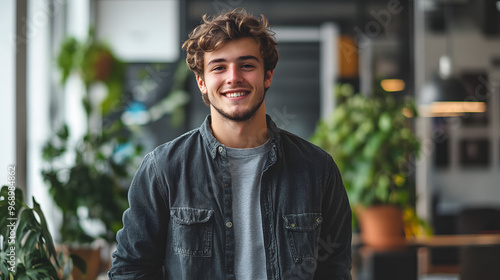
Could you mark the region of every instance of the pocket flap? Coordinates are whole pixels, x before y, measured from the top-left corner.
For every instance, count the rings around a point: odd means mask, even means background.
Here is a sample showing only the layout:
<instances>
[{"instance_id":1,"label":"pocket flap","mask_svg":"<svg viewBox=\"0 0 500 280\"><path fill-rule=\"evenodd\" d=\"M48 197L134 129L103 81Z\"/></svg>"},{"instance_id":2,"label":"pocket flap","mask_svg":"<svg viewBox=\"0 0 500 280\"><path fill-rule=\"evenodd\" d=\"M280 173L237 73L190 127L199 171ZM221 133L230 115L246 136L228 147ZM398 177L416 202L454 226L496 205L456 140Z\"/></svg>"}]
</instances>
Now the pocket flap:
<instances>
[{"instance_id":1,"label":"pocket flap","mask_svg":"<svg viewBox=\"0 0 500 280\"><path fill-rule=\"evenodd\" d=\"M171 208L170 213L171 217L178 223L187 225L207 222L210 218L212 216L213 210L205 209L200 209L185 207L179 207L177 208Z\"/></svg>"},{"instance_id":2,"label":"pocket flap","mask_svg":"<svg viewBox=\"0 0 500 280\"><path fill-rule=\"evenodd\" d=\"M312 231L321 224L322 218L320 213L303 213L301 214L289 214L283 216L286 228L293 231Z\"/></svg>"}]
</instances>

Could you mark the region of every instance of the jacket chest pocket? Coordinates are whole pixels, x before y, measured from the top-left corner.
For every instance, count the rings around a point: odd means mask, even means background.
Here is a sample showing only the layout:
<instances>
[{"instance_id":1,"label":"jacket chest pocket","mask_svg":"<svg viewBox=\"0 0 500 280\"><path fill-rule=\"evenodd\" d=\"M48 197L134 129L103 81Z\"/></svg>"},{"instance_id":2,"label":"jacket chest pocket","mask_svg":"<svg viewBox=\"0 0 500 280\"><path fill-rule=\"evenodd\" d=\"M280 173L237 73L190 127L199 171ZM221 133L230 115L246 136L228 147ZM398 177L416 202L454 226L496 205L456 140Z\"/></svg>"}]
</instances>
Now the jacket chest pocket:
<instances>
[{"instance_id":1,"label":"jacket chest pocket","mask_svg":"<svg viewBox=\"0 0 500 280\"><path fill-rule=\"evenodd\" d=\"M175 253L180 255L198 257L209 257L212 255L213 231L213 223L211 217L213 213L213 210L203 209L199 209L184 207L180 207L178 208L171 208L170 213L173 222L172 223L173 248Z\"/></svg>"},{"instance_id":2,"label":"jacket chest pocket","mask_svg":"<svg viewBox=\"0 0 500 280\"><path fill-rule=\"evenodd\" d=\"M304 213L300 214L294 214L284 215L284 225L290 250L295 263L299 263L306 259L310 260L315 257L316 246L322 220L321 214L317 213Z\"/></svg>"}]
</instances>

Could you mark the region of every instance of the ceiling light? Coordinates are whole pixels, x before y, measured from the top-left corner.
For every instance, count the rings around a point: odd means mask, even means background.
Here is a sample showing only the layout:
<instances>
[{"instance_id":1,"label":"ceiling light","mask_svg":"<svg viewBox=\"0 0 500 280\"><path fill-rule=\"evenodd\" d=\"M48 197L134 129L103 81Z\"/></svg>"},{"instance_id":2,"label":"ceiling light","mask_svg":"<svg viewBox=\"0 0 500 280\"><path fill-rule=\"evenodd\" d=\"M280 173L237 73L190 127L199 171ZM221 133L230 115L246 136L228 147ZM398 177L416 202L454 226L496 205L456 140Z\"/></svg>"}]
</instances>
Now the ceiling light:
<instances>
[{"instance_id":1,"label":"ceiling light","mask_svg":"<svg viewBox=\"0 0 500 280\"><path fill-rule=\"evenodd\" d=\"M443 7L446 24L445 34L446 36L446 54L440 57L439 62L439 70L438 75L434 76L432 82L424 86L420 95L419 106L419 111L421 116L434 117L445 117L460 116L466 113L479 113L487 111L485 102L471 102L471 96L461 81L452 75L452 69L451 48L452 44L451 39L451 11L449 7L443 3Z\"/></svg>"}]
</instances>

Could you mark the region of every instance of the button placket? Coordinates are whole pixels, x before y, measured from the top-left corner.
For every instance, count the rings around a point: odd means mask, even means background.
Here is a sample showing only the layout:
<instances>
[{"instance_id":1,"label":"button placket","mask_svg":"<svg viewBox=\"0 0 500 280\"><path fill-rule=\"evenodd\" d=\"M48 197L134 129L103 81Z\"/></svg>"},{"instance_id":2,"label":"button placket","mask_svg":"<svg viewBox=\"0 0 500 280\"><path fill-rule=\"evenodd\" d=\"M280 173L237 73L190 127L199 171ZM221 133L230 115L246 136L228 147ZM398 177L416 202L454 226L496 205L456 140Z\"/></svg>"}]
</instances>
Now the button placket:
<instances>
[{"instance_id":1,"label":"button placket","mask_svg":"<svg viewBox=\"0 0 500 280\"><path fill-rule=\"evenodd\" d=\"M224 186L223 191L223 205L224 209L223 212L224 218L223 223L225 230L225 245L224 243L226 269L232 269L234 265L234 233L232 219L232 193L229 162L226 156L226 150L223 144L216 147L216 151L222 156L218 159L220 171L218 174L222 186ZM227 279L234 279L234 277L230 277ZM234 274L230 273L229 274L234 276Z\"/></svg>"}]
</instances>

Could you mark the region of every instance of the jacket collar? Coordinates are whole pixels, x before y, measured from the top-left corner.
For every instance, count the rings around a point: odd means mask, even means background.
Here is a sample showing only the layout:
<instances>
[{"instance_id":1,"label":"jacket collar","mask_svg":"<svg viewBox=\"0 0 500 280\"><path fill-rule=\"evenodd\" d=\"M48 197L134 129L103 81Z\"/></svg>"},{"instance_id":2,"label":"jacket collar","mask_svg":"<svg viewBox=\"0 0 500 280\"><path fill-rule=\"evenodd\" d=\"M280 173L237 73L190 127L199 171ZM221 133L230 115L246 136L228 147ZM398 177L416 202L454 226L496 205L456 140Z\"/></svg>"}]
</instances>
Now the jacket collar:
<instances>
[{"instance_id":1,"label":"jacket collar","mask_svg":"<svg viewBox=\"0 0 500 280\"><path fill-rule=\"evenodd\" d=\"M218 141L213 135L213 132L211 128L211 115L207 115L207 116L200 128L200 131L206 145L212 157L215 158L217 154L219 147L223 147L222 148L225 153L225 146ZM267 123L268 131L272 145L272 150L280 156L281 154L281 139L280 135L281 129L276 126L276 125L269 115L266 115L266 119Z\"/></svg>"}]
</instances>

